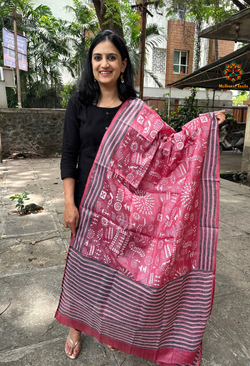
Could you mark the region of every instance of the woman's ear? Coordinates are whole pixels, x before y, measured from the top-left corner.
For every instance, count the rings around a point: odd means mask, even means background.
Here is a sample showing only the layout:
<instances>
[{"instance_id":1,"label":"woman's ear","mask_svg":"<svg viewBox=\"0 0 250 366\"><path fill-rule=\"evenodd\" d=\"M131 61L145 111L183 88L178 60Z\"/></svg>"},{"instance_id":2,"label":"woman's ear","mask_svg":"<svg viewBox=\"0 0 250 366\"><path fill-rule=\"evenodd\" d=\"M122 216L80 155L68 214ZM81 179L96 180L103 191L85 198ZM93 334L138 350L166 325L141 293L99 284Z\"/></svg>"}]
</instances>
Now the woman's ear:
<instances>
[{"instance_id":1,"label":"woman's ear","mask_svg":"<svg viewBox=\"0 0 250 366\"><path fill-rule=\"evenodd\" d=\"M122 66L121 71L123 74L125 70L127 65L127 59L126 58L122 61Z\"/></svg>"}]
</instances>

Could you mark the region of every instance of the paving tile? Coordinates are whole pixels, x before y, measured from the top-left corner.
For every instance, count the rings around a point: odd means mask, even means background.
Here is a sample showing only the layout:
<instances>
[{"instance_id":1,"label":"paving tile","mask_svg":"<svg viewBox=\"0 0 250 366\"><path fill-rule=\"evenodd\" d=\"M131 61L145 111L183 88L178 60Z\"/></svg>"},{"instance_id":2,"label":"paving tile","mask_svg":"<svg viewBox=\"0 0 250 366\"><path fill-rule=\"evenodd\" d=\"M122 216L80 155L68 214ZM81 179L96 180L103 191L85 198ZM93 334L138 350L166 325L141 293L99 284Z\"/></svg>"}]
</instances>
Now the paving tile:
<instances>
[{"instance_id":1,"label":"paving tile","mask_svg":"<svg viewBox=\"0 0 250 366\"><path fill-rule=\"evenodd\" d=\"M1 323L2 333L0 347L0 351L29 346L47 340L51 340L56 337L60 336L65 333L65 327L62 326L53 318L57 307L61 289L61 285L64 269L64 265L61 266L31 271L17 275L1 277L0 282L1 293L0 302L0 313L9 307L1 316Z\"/></svg>"},{"instance_id":2,"label":"paving tile","mask_svg":"<svg viewBox=\"0 0 250 366\"><path fill-rule=\"evenodd\" d=\"M67 253L66 252L65 247L59 234L56 232L45 235L43 234L11 239L4 239L0 240L0 276L15 274L36 269L46 268L61 265L65 265Z\"/></svg>"},{"instance_id":3,"label":"paving tile","mask_svg":"<svg viewBox=\"0 0 250 366\"><path fill-rule=\"evenodd\" d=\"M23 235L34 234L38 232L45 232L57 230L57 227L54 219L52 215L48 212L43 211L43 212L36 214L25 215L21 216L17 214L15 215L10 215L5 217L5 224L4 229L2 235L10 236L16 236Z\"/></svg>"},{"instance_id":4,"label":"paving tile","mask_svg":"<svg viewBox=\"0 0 250 366\"><path fill-rule=\"evenodd\" d=\"M64 366L68 365L83 366L120 366L115 359L112 351L108 351L107 347L103 346L95 340L88 336L82 334L82 349L77 359L71 361L66 355L64 349L66 333L64 337L57 337L51 340L38 343L30 346L24 347L9 351L4 352L0 352L0 366L26 366L30 365L41 366ZM129 366L137 366L138 364L131 362ZM145 365L141 363L140 365Z\"/></svg>"}]
</instances>

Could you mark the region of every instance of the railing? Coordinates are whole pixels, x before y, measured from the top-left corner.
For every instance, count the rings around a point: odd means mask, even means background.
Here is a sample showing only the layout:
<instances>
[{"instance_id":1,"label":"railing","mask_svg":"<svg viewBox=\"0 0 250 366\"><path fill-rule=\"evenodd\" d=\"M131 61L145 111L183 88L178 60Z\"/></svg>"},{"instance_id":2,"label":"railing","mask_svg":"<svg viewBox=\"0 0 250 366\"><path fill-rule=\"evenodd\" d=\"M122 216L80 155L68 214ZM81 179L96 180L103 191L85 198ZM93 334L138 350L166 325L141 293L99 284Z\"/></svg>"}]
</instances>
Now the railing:
<instances>
[{"instance_id":1,"label":"railing","mask_svg":"<svg viewBox=\"0 0 250 366\"><path fill-rule=\"evenodd\" d=\"M242 105L243 106L239 106L225 107L226 110L231 109L233 115L235 119L238 123L246 123L248 106ZM144 101L145 101L147 105L152 106L159 109L159 110L163 109L165 100L156 98L145 98ZM214 111L218 110L224 108L220 106L216 106L216 101L214 106L206 106L205 103L198 100L197 107L203 108L211 112ZM180 104L179 103L179 99L171 99L171 111L174 112L175 116L178 114L178 108L182 105Z\"/></svg>"}]
</instances>

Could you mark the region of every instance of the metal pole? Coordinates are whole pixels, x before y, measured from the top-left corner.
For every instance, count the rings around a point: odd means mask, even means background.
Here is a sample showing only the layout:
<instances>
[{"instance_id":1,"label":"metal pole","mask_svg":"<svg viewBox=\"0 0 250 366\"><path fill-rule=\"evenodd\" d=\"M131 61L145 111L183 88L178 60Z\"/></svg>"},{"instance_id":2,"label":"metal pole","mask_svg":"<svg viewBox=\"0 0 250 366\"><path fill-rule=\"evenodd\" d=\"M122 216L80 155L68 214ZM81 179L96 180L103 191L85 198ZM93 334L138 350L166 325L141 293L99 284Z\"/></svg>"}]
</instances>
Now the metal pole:
<instances>
[{"instance_id":1,"label":"metal pole","mask_svg":"<svg viewBox=\"0 0 250 366\"><path fill-rule=\"evenodd\" d=\"M213 97L212 108L214 108L215 94L215 88L213 91Z\"/></svg>"},{"instance_id":2,"label":"metal pole","mask_svg":"<svg viewBox=\"0 0 250 366\"><path fill-rule=\"evenodd\" d=\"M171 88L170 86L169 91L168 106L168 121L170 117L170 109L171 95Z\"/></svg>"},{"instance_id":3,"label":"metal pole","mask_svg":"<svg viewBox=\"0 0 250 366\"><path fill-rule=\"evenodd\" d=\"M145 49L146 31L146 19L147 9L146 0L143 0L143 5L142 3L143 8L142 13L142 27L141 46L141 59L140 78L140 93L139 95L140 99L143 99L143 95L144 79L144 69L145 53Z\"/></svg>"},{"instance_id":4,"label":"metal pole","mask_svg":"<svg viewBox=\"0 0 250 366\"><path fill-rule=\"evenodd\" d=\"M13 9L13 21L14 35L15 53L16 72L17 82L18 103L18 108L22 108L21 101L21 95L20 78L19 67L18 52L17 35L16 18L16 9Z\"/></svg>"}]
</instances>

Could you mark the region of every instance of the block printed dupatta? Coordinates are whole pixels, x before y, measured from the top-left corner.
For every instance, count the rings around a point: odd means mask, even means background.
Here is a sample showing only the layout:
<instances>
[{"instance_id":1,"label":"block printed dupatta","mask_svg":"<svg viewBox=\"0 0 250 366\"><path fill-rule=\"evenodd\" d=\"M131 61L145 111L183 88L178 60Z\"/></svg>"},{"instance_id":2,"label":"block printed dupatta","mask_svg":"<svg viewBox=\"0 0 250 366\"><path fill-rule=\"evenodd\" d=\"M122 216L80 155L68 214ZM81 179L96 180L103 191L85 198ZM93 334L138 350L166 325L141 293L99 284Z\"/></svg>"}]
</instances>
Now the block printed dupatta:
<instances>
[{"instance_id":1,"label":"block printed dupatta","mask_svg":"<svg viewBox=\"0 0 250 366\"><path fill-rule=\"evenodd\" d=\"M218 205L219 177L217 121L213 114L204 114L185 125L178 134L140 99L130 99L120 108L104 136L90 174L80 206L80 222L76 237L72 238L68 254L59 304L55 317L61 323L82 331L124 352L155 361L162 366L199 366L202 351L201 342L212 307L215 277L215 257L218 232Z\"/></svg>"}]
</instances>

